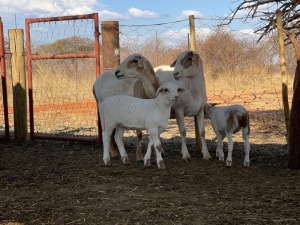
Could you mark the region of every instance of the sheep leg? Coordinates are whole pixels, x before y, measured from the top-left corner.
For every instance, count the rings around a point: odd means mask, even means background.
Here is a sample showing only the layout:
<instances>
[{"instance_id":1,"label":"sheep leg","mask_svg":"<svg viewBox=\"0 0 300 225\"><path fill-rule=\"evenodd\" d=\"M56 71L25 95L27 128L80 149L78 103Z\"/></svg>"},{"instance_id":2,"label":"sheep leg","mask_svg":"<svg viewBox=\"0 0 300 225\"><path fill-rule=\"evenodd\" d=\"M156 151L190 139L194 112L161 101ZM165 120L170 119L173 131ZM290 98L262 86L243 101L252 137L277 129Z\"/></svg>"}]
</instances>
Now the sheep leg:
<instances>
[{"instance_id":1,"label":"sheep leg","mask_svg":"<svg viewBox=\"0 0 300 225\"><path fill-rule=\"evenodd\" d=\"M198 130L200 134L200 136L202 147L202 151L203 159L207 160L210 159L211 159L211 157L208 151L208 150L205 138L204 119L204 111L202 107L196 117L197 122L198 126Z\"/></svg>"},{"instance_id":2,"label":"sheep leg","mask_svg":"<svg viewBox=\"0 0 300 225\"><path fill-rule=\"evenodd\" d=\"M130 161L125 149L123 139L124 128L120 127L118 127L116 128L115 137L114 135L116 143L118 147L121 157L122 160L124 164L130 164Z\"/></svg>"},{"instance_id":3,"label":"sheep leg","mask_svg":"<svg viewBox=\"0 0 300 225\"><path fill-rule=\"evenodd\" d=\"M228 153L226 161L226 165L227 167L231 167L232 163L232 158L233 144L232 133L227 133L227 136L226 134L228 141Z\"/></svg>"},{"instance_id":4,"label":"sheep leg","mask_svg":"<svg viewBox=\"0 0 300 225\"><path fill-rule=\"evenodd\" d=\"M114 147L112 137L110 139L109 150L110 156L113 158L118 158L117 152L116 151Z\"/></svg>"},{"instance_id":5,"label":"sheep leg","mask_svg":"<svg viewBox=\"0 0 300 225\"><path fill-rule=\"evenodd\" d=\"M219 142L217 142L216 157L218 157L220 161L224 161L224 157L223 146L223 140L222 135L218 134L217 137L217 141Z\"/></svg>"},{"instance_id":6,"label":"sheep leg","mask_svg":"<svg viewBox=\"0 0 300 225\"><path fill-rule=\"evenodd\" d=\"M142 151L141 145L142 137L142 131L140 130L135 131L137 132L137 146L136 157L136 161L141 162L143 162Z\"/></svg>"},{"instance_id":7,"label":"sheep leg","mask_svg":"<svg viewBox=\"0 0 300 225\"><path fill-rule=\"evenodd\" d=\"M191 158L187 148L186 141L186 129L184 123L184 117L183 112L181 112L175 111L176 119L179 130L181 137L182 149L181 147L182 159L183 160L187 162L190 162L191 160Z\"/></svg>"},{"instance_id":8,"label":"sheep leg","mask_svg":"<svg viewBox=\"0 0 300 225\"><path fill-rule=\"evenodd\" d=\"M154 147L156 154L156 159L158 167L158 169L164 169L166 168L162 157L162 148L161 143L159 139L159 133L157 129L151 129L149 130L150 138L152 139Z\"/></svg>"},{"instance_id":9,"label":"sheep leg","mask_svg":"<svg viewBox=\"0 0 300 225\"><path fill-rule=\"evenodd\" d=\"M245 155L244 162L244 166L249 166L250 164L249 154L250 152L250 144L249 140L248 129L246 128L242 128L243 137L244 143L244 147Z\"/></svg>"},{"instance_id":10,"label":"sheep leg","mask_svg":"<svg viewBox=\"0 0 300 225\"><path fill-rule=\"evenodd\" d=\"M147 151L144 158L144 166L151 166L151 157L152 149L153 141L151 137L152 136L149 136L149 140L148 144Z\"/></svg>"},{"instance_id":11,"label":"sheep leg","mask_svg":"<svg viewBox=\"0 0 300 225\"><path fill-rule=\"evenodd\" d=\"M103 135L103 159L105 166L111 166L111 161L109 152L111 137L111 135L113 131L113 129L105 129L107 130L103 131L102 137Z\"/></svg>"}]
</instances>

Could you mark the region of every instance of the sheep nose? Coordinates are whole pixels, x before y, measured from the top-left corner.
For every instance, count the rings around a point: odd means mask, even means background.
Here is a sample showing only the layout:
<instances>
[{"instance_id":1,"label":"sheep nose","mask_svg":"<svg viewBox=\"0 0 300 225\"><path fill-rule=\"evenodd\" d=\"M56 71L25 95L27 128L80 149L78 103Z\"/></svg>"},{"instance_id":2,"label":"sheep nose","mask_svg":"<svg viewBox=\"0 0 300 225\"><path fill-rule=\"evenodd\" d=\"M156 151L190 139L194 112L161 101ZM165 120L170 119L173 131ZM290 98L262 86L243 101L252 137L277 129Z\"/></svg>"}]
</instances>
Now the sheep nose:
<instances>
[{"instance_id":1,"label":"sheep nose","mask_svg":"<svg viewBox=\"0 0 300 225\"><path fill-rule=\"evenodd\" d=\"M175 96L175 100L178 101L179 100L179 96Z\"/></svg>"},{"instance_id":2,"label":"sheep nose","mask_svg":"<svg viewBox=\"0 0 300 225\"><path fill-rule=\"evenodd\" d=\"M178 72L173 72L174 77L175 76L178 75Z\"/></svg>"},{"instance_id":3,"label":"sheep nose","mask_svg":"<svg viewBox=\"0 0 300 225\"><path fill-rule=\"evenodd\" d=\"M115 75L117 76L119 74L120 70L116 70L118 71L115 71Z\"/></svg>"}]
</instances>

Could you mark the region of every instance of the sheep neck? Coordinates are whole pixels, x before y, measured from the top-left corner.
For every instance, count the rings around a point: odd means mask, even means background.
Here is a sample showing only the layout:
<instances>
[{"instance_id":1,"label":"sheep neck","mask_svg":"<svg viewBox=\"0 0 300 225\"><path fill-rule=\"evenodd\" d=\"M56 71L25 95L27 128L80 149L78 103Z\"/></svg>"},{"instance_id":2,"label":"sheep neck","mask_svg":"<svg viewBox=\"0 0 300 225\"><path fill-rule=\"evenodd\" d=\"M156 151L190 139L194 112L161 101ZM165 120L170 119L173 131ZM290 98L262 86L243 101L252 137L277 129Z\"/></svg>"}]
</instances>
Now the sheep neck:
<instances>
[{"instance_id":1,"label":"sheep neck","mask_svg":"<svg viewBox=\"0 0 300 225\"><path fill-rule=\"evenodd\" d=\"M156 109L157 108L161 114L162 117L170 119L168 118L170 118L171 108L173 104L173 102L166 102L163 98L162 96L158 95L155 100L155 104L157 105Z\"/></svg>"},{"instance_id":2,"label":"sheep neck","mask_svg":"<svg viewBox=\"0 0 300 225\"><path fill-rule=\"evenodd\" d=\"M191 78L187 79L185 79L187 83L187 86L191 93L194 99L199 98L197 97L202 96L201 99L205 94L206 96L206 90L205 79L201 71L198 71L198 74Z\"/></svg>"},{"instance_id":3,"label":"sheep neck","mask_svg":"<svg viewBox=\"0 0 300 225\"><path fill-rule=\"evenodd\" d=\"M142 80L141 80L143 88L146 94L149 98L155 98L156 96L156 92L160 85L160 82L156 76L153 69L150 71L147 72L149 73L146 73Z\"/></svg>"}]
</instances>

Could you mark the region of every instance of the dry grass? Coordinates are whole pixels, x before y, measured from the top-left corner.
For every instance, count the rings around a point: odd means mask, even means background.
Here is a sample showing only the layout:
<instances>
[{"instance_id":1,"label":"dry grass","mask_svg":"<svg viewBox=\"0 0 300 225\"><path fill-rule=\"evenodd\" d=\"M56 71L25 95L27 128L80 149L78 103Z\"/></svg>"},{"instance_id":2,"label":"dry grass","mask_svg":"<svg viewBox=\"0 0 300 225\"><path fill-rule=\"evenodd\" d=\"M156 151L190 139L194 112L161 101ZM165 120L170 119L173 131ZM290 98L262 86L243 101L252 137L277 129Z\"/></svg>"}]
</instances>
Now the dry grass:
<instances>
[{"instance_id":1,"label":"dry grass","mask_svg":"<svg viewBox=\"0 0 300 225\"><path fill-rule=\"evenodd\" d=\"M53 135L62 135L97 136L97 111L95 105L95 101L92 92L92 87L95 80L95 68L94 61L90 59L68 59L66 60L41 60L33 63L33 91L35 128L35 132ZM281 91L281 76L277 74L248 74L237 74L235 77L229 74L213 79L209 76L209 69L206 78L207 93L209 102L218 102L223 105L234 104L242 104L249 110L256 115L256 118L264 121L273 120L283 122ZM8 70L7 76L8 90L8 98L10 113L9 115L11 127L13 131L12 96L12 87L11 76ZM290 101L292 96L291 91L293 80L289 78ZM269 111L267 120L263 113ZM192 129L191 136L195 132Z\"/></svg>"}]
</instances>

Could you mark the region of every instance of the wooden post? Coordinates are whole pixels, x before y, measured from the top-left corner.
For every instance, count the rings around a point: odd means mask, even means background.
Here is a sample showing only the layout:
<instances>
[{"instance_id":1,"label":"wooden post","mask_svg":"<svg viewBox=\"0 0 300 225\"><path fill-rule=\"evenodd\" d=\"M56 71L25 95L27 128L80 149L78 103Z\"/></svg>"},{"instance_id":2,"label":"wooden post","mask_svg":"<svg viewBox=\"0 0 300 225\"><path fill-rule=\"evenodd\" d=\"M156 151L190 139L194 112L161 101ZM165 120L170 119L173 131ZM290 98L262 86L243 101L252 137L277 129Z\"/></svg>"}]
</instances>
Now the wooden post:
<instances>
[{"instance_id":1,"label":"wooden post","mask_svg":"<svg viewBox=\"0 0 300 225\"><path fill-rule=\"evenodd\" d=\"M119 30L119 26L118 21L103 21L101 25L102 37L102 55L103 69L102 73L108 70L115 69L120 63L120 59Z\"/></svg>"},{"instance_id":2,"label":"wooden post","mask_svg":"<svg viewBox=\"0 0 300 225\"><path fill-rule=\"evenodd\" d=\"M27 114L26 81L25 69L24 52L24 34L22 29L9 29L9 35L10 49L12 54L11 61L12 78L13 88L13 96L14 118L14 138L18 141L27 141Z\"/></svg>"},{"instance_id":3,"label":"wooden post","mask_svg":"<svg viewBox=\"0 0 300 225\"><path fill-rule=\"evenodd\" d=\"M190 15L189 18L190 35L190 44L189 49L193 51L196 51L196 43L195 30L195 26L194 15Z\"/></svg>"},{"instance_id":4,"label":"wooden post","mask_svg":"<svg viewBox=\"0 0 300 225\"><path fill-rule=\"evenodd\" d=\"M295 169L299 170L300 168L300 138L299 140L300 134L300 44L293 33L287 33L288 38L289 38L292 43L295 50L295 56L297 63L293 87L293 96L290 117L290 121L292 121L290 124L289 131L288 148L289 155L288 160L288 167L291 169Z\"/></svg>"},{"instance_id":5,"label":"wooden post","mask_svg":"<svg viewBox=\"0 0 300 225\"><path fill-rule=\"evenodd\" d=\"M288 88L286 70L285 58L284 47L283 30L282 25L282 21L281 16L282 18L281 11L277 9L276 14L276 18L278 37L279 52L280 62L281 77L282 83L282 100L284 112L285 124L287 136L287 141L289 136L290 116L289 104L288 93Z\"/></svg>"},{"instance_id":6,"label":"wooden post","mask_svg":"<svg viewBox=\"0 0 300 225\"><path fill-rule=\"evenodd\" d=\"M9 135L9 125L8 108L7 91L6 72L5 53L5 43L4 38L3 23L0 16L0 75L2 83L2 95L3 101L4 121L4 134L3 139L5 140L9 140L10 136Z\"/></svg>"},{"instance_id":7,"label":"wooden post","mask_svg":"<svg viewBox=\"0 0 300 225\"><path fill-rule=\"evenodd\" d=\"M194 15L190 15L189 18L190 35L189 42L189 49L193 51L196 51L196 43L195 30L195 26ZM202 148L201 146L201 142L200 135L198 128L198 120L197 122L196 117L194 117L195 134L196 144L196 151L200 152Z\"/></svg>"}]
</instances>

